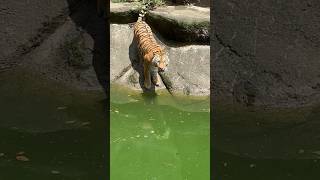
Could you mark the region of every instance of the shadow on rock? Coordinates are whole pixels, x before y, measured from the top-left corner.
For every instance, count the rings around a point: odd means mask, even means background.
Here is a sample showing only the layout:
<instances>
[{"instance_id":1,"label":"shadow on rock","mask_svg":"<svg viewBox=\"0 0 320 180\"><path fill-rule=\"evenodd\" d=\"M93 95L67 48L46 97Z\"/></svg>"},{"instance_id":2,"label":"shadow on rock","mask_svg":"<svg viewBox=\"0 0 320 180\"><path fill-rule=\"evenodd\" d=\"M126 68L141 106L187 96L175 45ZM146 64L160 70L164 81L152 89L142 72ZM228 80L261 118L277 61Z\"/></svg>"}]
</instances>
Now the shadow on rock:
<instances>
[{"instance_id":1,"label":"shadow on rock","mask_svg":"<svg viewBox=\"0 0 320 180\"><path fill-rule=\"evenodd\" d=\"M107 34L108 34L107 24L105 19L98 14L102 14L97 11L97 6L96 1L88 1L90 0L81 1L75 6L71 6L75 3L74 0L68 0L69 7L76 7L74 8L70 8L71 14L70 16L73 21L80 30L83 30L90 35L94 42L92 53L93 57L92 58L92 64L94 68L97 78L99 82L103 87L106 93L108 92L108 83L110 78L108 72L109 64L107 61L107 42L109 42Z\"/></svg>"}]
</instances>

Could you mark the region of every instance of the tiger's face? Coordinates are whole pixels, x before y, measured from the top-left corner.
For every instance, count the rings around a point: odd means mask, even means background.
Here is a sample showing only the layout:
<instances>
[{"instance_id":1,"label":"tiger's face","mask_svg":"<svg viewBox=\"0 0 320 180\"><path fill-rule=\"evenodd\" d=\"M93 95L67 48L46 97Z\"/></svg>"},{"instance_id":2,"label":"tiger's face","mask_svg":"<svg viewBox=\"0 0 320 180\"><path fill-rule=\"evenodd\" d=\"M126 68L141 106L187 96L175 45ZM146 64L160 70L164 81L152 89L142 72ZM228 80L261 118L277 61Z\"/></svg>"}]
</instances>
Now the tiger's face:
<instances>
[{"instance_id":1,"label":"tiger's face","mask_svg":"<svg viewBox=\"0 0 320 180\"><path fill-rule=\"evenodd\" d=\"M159 54L155 54L155 55L152 61L153 62L153 66L157 68L159 72L160 71L166 71L167 69L167 67L169 63L169 59L167 54L165 53L161 53Z\"/></svg>"}]
</instances>

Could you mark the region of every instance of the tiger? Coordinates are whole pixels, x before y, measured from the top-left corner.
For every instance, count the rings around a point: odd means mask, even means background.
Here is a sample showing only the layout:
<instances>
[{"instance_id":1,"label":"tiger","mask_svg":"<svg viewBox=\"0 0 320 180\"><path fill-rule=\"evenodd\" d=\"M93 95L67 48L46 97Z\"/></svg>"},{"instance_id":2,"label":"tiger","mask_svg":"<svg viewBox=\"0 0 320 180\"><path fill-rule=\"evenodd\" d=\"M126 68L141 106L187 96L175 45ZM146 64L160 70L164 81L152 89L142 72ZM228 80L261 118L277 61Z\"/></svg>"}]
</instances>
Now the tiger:
<instances>
[{"instance_id":1,"label":"tiger","mask_svg":"<svg viewBox=\"0 0 320 180\"><path fill-rule=\"evenodd\" d=\"M160 78L158 72L163 71L167 71L167 67L169 62L169 59L165 51L165 49L160 46L155 39L153 35L152 31L150 27L142 18L143 17L139 17L135 24L133 25L134 33L134 38L135 38L137 42L137 46L139 53L140 60L144 61L143 62L144 85L145 89L150 89L151 87L151 83L152 83L156 86L160 86Z\"/></svg>"}]
</instances>

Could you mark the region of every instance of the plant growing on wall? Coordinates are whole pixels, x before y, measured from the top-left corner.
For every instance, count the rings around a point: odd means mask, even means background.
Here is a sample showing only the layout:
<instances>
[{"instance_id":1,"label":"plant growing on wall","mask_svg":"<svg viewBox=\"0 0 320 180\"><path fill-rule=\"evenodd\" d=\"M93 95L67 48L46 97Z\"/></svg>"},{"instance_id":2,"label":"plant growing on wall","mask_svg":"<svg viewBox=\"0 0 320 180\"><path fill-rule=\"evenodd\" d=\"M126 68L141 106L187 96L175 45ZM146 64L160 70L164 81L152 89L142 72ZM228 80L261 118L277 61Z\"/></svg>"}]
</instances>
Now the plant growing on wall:
<instances>
[{"instance_id":1,"label":"plant growing on wall","mask_svg":"<svg viewBox=\"0 0 320 180\"><path fill-rule=\"evenodd\" d=\"M153 9L160 6L164 6L165 4L165 0L112 0L113 3L129 2L136 3L139 7L139 9L145 9L145 10L149 9Z\"/></svg>"}]
</instances>

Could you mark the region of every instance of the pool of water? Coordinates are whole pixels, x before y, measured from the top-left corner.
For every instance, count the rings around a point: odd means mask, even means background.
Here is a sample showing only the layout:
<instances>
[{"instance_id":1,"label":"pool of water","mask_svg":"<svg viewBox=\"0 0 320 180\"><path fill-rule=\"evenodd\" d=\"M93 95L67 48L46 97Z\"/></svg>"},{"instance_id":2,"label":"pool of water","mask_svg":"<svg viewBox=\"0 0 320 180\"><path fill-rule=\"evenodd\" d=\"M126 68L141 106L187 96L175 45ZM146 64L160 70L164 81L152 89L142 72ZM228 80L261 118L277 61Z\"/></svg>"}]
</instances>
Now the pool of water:
<instances>
[{"instance_id":1,"label":"pool of water","mask_svg":"<svg viewBox=\"0 0 320 180\"><path fill-rule=\"evenodd\" d=\"M209 179L210 157L212 156L213 177L218 180L238 180L242 179L267 180L315 180L320 179L320 120L320 108L316 107L293 110L267 110L245 109L230 107L213 107L212 151L210 156L209 132L209 98L181 97L173 97L164 92L159 92L157 96L146 95L114 86L111 90L111 105L110 109L111 121L110 148L111 162L111 180L134 179L159 180L204 180ZM33 75L28 72L18 70L0 74L0 110L1 114L0 133L0 179L7 180L23 179L28 180L46 179L50 180L63 179L67 180L108 179L106 175L108 167L107 157L109 152L106 141L108 125L106 108L107 100L102 92L88 91L78 91L45 79L41 79L39 75ZM26 157L28 161L16 160L19 153Z\"/></svg>"},{"instance_id":2,"label":"pool of water","mask_svg":"<svg viewBox=\"0 0 320 180\"><path fill-rule=\"evenodd\" d=\"M110 144L111 172L111 180L210 180L210 129L209 98L193 98L173 97L164 92L154 95L150 94L148 95L137 92L127 90L124 88L113 85L111 91L111 104L110 108L111 122Z\"/></svg>"},{"instance_id":3,"label":"pool of water","mask_svg":"<svg viewBox=\"0 0 320 180\"><path fill-rule=\"evenodd\" d=\"M319 160L315 159L293 159L271 158L253 158L243 157L223 152L217 150L213 150L211 154L214 154L214 160L212 161L212 165L214 170L213 175L213 179L232 180L271 180L269 179L276 180L316 180L320 178L319 172L320 168L320 164Z\"/></svg>"},{"instance_id":4,"label":"pool of water","mask_svg":"<svg viewBox=\"0 0 320 180\"><path fill-rule=\"evenodd\" d=\"M212 143L213 148L211 152L213 159L212 163L214 179L231 180L238 180L242 179L251 180L313 180L320 179L320 123L319 119L320 111L320 107L311 107L292 109L271 109L241 108L233 106L219 107L214 108L213 114L215 121L213 122Z\"/></svg>"},{"instance_id":5,"label":"pool of water","mask_svg":"<svg viewBox=\"0 0 320 180\"><path fill-rule=\"evenodd\" d=\"M108 165L107 161L108 151L106 141L106 128L107 128L105 104L106 102L104 94L100 92L85 92L77 91L53 82L40 78L40 75L33 75L29 72L19 70L9 72L1 73L0 78L0 110L1 114L0 131L0 180L16 180L20 179L29 180L54 180L59 179L70 180L107 179L106 172ZM17 160L17 156L24 156L24 159Z\"/></svg>"}]
</instances>

